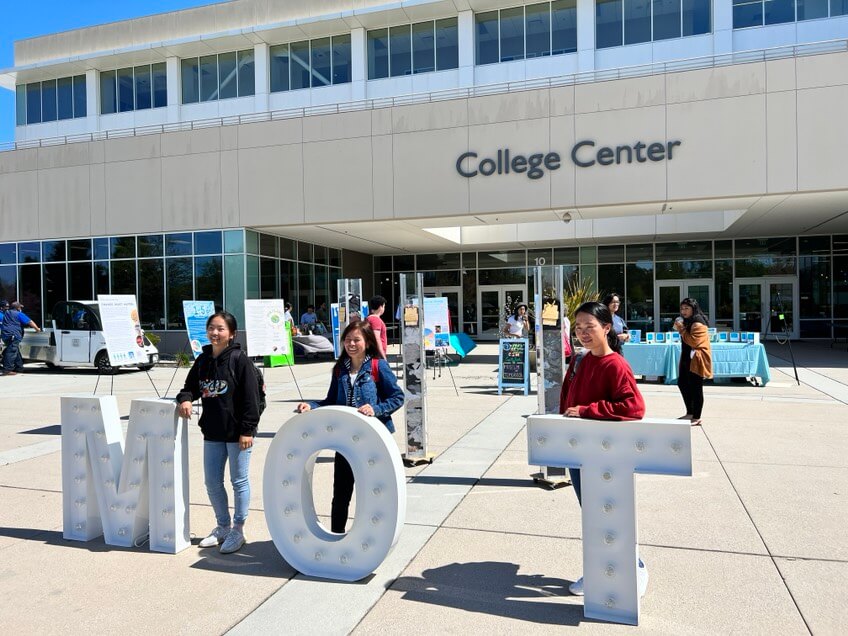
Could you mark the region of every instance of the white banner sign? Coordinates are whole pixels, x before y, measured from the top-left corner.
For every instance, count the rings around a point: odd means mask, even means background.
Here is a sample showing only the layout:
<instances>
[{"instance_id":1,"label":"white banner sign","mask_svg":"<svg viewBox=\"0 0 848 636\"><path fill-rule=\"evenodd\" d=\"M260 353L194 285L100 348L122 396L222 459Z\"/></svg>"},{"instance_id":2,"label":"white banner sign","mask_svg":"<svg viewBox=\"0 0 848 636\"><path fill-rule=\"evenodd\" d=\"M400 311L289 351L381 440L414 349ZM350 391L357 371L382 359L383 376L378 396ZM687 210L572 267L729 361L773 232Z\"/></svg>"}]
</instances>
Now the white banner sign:
<instances>
[{"instance_id":1,"label":"white banner sign","mask_svg":"<svg viewBox=\"0 0 848 636\"><path fill-rule=\"evenodd\" d=\"M98 295L98 301L104 336L110 363L113 367L143 363L148 361L147 355L144 350L144 340L139 318L139 314L135 295Z\"/></svg>"},{"instance_id":2,"label":"white banner sign","mask_svg":"<svg viewBox=\"0 0 848 636\"><path fill-rule=\"evenodd\" d=\"M247 350L248 355L253 356L289 355L289 344L286 326L284 301L280 299L245 299L245 310Z\"/></svg>"}]
</instances>

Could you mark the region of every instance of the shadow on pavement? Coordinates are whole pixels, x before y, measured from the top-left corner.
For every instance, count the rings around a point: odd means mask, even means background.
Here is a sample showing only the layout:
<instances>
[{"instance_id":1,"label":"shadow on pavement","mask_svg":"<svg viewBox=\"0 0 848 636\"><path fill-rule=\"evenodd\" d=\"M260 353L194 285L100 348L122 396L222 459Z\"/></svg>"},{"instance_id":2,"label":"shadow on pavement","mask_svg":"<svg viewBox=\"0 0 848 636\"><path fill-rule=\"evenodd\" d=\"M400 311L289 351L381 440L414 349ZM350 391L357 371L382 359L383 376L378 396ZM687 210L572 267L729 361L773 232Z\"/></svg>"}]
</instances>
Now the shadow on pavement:
<instances>
[{"instance_id":1,"label":"shadow on pavement","mask_svg":"<svg viewBox=\"0 0 848 636\"><path fill-rule=\"evenodd\" d=\"M406 483L411 484L450 485L478 486L491 487L537 487L535 483L532 479L486 478L474 478L422 475L418 475L409 478Z\"/></svg>"},{"instance_id":2,"label":"shadow on pavement","mask_svg":"<svg viewBox=\"0 0 848 636\"><path fill-rule=\"evenodd\" d=\"M42 427L19 432L19 434L49 435L61 435L61 424L55 424Z\"/></svg>"},{"instance_id":3,"label":"shadow on pavement","mask_svg":"<svg viewBox=\"0 0 848 636\"><path fill-rule=\"evenodd\" d=\"M248 541L239 551L231 554L221 554L217 548L196 549L196 545L201 539L196 538L189 550L197 550L198 560L190 566L195 569L251 576L262 576L283 579L290 579L297 573L283 558L271 540L252 542ZM249 540L249 531L246 525L246 535Z\"/></svg>"},{"instance_id":4,"label":"shadow on pavement","mask_svg":"<svg viewBox=\"0 0 848 636\"><path fill-rule=\"evenodd\" d=\"M535 623L576 626L583 622L591 622L583 618L583 604L545 603L540 600L569 596L568 587L570 581L538 575L528 575L518 574L519 565L505 562L474 562L470 563L456 563L424 571L421 577L410 576L397 579L388 589L403 592L403 599Z\"/></svg>"}]
</instances>

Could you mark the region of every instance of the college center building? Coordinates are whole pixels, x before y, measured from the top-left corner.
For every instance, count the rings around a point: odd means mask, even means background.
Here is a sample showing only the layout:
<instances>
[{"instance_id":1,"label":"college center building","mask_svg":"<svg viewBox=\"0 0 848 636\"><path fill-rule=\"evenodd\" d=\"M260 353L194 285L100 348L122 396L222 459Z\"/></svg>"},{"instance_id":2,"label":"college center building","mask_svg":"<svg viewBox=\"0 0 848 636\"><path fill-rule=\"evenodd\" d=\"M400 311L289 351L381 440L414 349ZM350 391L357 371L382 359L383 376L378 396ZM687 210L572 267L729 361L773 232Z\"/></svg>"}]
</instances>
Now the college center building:
<instances>
[{"instance_id":1,"label":"college center building","mask_svg":"<svg viewBox=\"0 0 848 636\"><path fill-rule=\"evenodd\" d=\"M622 312L632 329L667 330L682 297L695 296L717 328L770 333L782 312L791 337L830 338L848 313L848 125L848 0L562 0L520 3L507 0L234 1L50 35L15 43L15 67L0 71L0 84L16 93L16 140L0 151L0 297L22 299L34 320L49 324L54 302L112 293L136 293L144 328L159 332L176 349L185 343L181 301L211 299L243 318L243 299L285 297L300 314L308 304L333 301L338 277L362 277L365 294L382 293L394 316L400 273L424 272L425 292L449 297L453 328L479 339L495 339L504 304L531 297L535 265L558 265L624 297Z\"/></svg>"}]
</instances>

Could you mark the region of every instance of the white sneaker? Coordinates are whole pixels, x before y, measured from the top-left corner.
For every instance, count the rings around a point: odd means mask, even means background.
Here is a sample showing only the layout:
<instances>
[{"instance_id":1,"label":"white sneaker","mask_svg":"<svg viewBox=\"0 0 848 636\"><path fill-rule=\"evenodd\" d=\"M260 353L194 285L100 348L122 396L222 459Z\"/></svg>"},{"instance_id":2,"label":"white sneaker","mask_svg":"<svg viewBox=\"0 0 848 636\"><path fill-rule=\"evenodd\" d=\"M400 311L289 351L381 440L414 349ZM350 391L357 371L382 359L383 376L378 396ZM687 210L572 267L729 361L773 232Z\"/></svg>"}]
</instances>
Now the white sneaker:
<instances>
[{"instance_id":1,"label":"white sneaker","mask_svg":"<svg viewBox=\"0 0 848 636\"><path fill-rule=\"evenodd\" d=\"M582 575L578 580L570 584L568 589L571 594L577 596L584 596L584 580Z\"/></svg>"},{"instance_id":2,"label":"white sneaker","mask_svg":"<svg viewBox=\"0 0 848 636\"><path fill-rule=\"evenodd\" d=\"M230 528L226 528L221 526L217 526L208 536L201 540L198 546L201 548L206 548L216 546L224 542L228 535L231 531Z\"/></svg>"},{"instance_id":3,"label":"white sneaker","mask_svg":"<svg viewBox=\"0 0 848 636\"><path fill-rule=\"evenodd\" d=\"M644 596L646 592L648 584L649 577L647 569L643 562L637 563L637 587L638 593L640 598Z\"/></svg>"},{"instance_id":4,"label":"white sneaker","mask_svg":"<svg viewBox=\"0 0 848 636\"><path fill-rule=\"evenodd\" d=\"M225 554L232 553L237 551L245 544L245 540L243 532L241 529L234 527L229 533L220 548L220 553Z\"/></svg>"}]
</instances>

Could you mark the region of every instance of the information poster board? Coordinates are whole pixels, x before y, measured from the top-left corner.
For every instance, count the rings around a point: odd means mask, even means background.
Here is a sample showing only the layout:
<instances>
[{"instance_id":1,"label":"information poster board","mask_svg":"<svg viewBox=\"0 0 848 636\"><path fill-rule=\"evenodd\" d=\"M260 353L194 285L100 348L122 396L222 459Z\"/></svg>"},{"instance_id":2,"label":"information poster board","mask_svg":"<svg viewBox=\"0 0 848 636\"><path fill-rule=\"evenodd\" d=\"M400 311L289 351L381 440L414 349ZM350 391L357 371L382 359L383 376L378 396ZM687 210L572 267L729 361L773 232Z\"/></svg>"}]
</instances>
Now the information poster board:
<instances>
[{"instance_id":1,"label":"information poster board","mask_svg":"<svg viewBox=\"0 0 848 636\"><path fill-rule=\"evenodd\" d=\"M195 360L202 352L202 348L210 343L206 334L206 323L209 317L215 313L214 301L183 301L183 307L187 333L192 353Z\"/></svg>"},{"instance_id":2,"label":"information poster board","mask_svg":"<svg viewBox=\"0 0 848 636\"><path fill-rule=\"evenodd\" d=\"M137 303L134 295L99 295L98 300L104 336L110 363L113 367L143 363L147 362L147 356L144 350L144 343L143 332L140 325Z\"/></svg>"},{"instance_id":3,"label":"information poster board","mask_svg":"<svg viewBox=\"0 0 848 636\"><path fill-rule=\"evenodd\" d=\"M438 347L447 347L450 343L449 337L450 333L448 302L447 297L426 297L423 299L424 305L424 342L426 351L431 351Z\"/></svg>"},{"instance_id":4,"label":"information poster board","mask_svg":"<svg viewBox=\"0 0 848 636\"><path fill-rule=\"evenodd\" d=\"M332 338L333 340L334 356L337 360L340 355L340 307L339 303L331 303L330 307L331 327Z\"/></svg>"},{"instance_id":5,"label":"information poster board","mask_svg":"<svg viewBox=\"0 0 848 636\"><path fill-rule=\"evenodd\" d=\"M289 335L286 326L284 300L280 299L245 299L246 338L248 355L253 357L262 356L270 356L289 355L290 351Z\"/></svg>"},{"instance_id":6,"label":"information poster board","mask_svg":"<svg viewBox=\"0 0 848 636\"><path fill-rule=\"evenodd\" d=\"M498 393L501 394L505 387L522 387L524 395L528 395L530 386L529 361L529 338L504 338L499 341Z\"/></svg>"}]
</instances>

